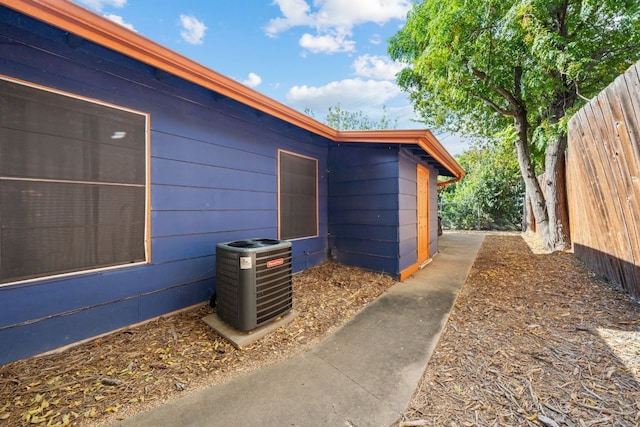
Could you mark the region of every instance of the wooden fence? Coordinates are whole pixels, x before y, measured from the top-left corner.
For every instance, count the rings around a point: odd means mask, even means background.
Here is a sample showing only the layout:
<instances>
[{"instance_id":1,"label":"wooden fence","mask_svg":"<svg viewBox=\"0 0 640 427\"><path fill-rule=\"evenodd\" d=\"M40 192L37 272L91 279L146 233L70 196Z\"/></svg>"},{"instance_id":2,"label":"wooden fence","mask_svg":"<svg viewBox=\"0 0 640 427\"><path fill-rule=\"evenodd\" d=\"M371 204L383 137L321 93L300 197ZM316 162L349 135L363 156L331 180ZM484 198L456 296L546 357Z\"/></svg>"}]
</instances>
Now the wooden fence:
<instances>
[{"instance_id":1,"label":"wooden fence","mask_svg":"<svg viewBox=\"0 0 640 427\"><path fill-rule=\"evenodd\" d=\"M631 67L570 119L568 133L567 184L571 234L575 255L596 273L621 287L635 299L640 301L640 62Z\"/></svg>"}]
</instances>

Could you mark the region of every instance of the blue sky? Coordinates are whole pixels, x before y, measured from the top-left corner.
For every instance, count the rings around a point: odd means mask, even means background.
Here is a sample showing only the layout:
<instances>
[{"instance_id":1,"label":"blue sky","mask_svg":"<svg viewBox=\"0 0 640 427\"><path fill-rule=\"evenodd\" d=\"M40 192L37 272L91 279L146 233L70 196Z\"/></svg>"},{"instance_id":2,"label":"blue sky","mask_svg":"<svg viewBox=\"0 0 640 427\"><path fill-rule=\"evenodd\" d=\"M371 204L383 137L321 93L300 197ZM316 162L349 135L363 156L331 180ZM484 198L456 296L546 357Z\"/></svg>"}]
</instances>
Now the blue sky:
<instances>
[{"instance_id":1,"label":"blue sky","mask_svg":"<svg viewBox=\"0 0 640 427\"><path fill-rule=\"evenodd\" d=\"M387 40L403 26L405 17L411 6L411 0L197 0L169 1L147 0L74 0L79 4L123 25L140 34L299 111L312 110L321 121L329 108L338 105L347 111L361 111L372 119L380 119L385 105L387 109L387 118L398 119L398 128L425 128L423 124L412 121L415 117L407 96L395 83L395 74L402 68L390 60L387 53ZM434 132L451 154L459 154L466 146L456 136Z\"/></svg>"}]
</instances>

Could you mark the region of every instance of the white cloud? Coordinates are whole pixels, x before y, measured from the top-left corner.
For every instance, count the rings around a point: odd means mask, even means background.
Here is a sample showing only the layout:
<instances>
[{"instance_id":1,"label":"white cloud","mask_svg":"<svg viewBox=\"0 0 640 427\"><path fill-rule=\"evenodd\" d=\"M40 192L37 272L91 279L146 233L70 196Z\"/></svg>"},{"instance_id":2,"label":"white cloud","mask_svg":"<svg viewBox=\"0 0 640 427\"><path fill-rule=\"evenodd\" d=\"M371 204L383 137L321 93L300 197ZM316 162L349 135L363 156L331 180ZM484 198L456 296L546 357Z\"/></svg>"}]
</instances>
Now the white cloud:
<instances>
[{"instance_id":1,"label":"white cloud","mask_svg":"<svg viewBox=\"0 0 640 427\"><path fill-rule=\"evenodd\" d=\"M249 73L248 78L241 83L249 87L254 88L258 86L262 83L262 79L261 77L254 73Z\"/></svg>"},{"instance_id":2,"label":"white cloud","mask_svg":"<svg viewBox=\"0 0 640 427\"><path fill-rule=\"evenodd\" d=\"M104 14L103 16L110 20L119 24L133 31L136 31L133 25L124 21L124 20L121 16L113 14Z\"/></svg>"},{"instance_id":3,"label":"white cloud","mask_svg":"<svg viewBox=\"0 0 640 427\"><path fill-rule=\"evenodd\" d=\"M272 37L293 27L302 26L314 28L316 34L305 34L299 42L302 47L314 53L352 52L355 48L355 42L348 39L352 34L353 27L360 24L371 22L381 25L393 19L404 19L412 6L411 0L380 0L372 2L371 0L352 0L348 2L341 0L314 0L315 11L305 0L274 0L274 4L279 6L282 16L277 18L271 19L264 29L266 34ZM333 45L328 44L331 40ZM306 47L310 45L313 49ZM317 47L322 44L322 48Z\"/></svg>"},{"instance_id":4,"label":"white cloud","mask_svg":"<svg viewBox=\"0 0 640 427\"><path fill-rule=\"evenodd\" d=\"M105 6L113 7L117 8L121 8L125 6L128 0L78 0L82 3L95 10L99 11L103 10Z\"/></svg>"},{"instance_id":5,"label":"white cloud","mask_svg":"<svg viewBox=\"0 0 640 427\"><path fill-rule=\"evenodd\" d=\"M205 24L194 16L181 14L180 17L180 25L182 29L180 33L183 39L188 43L194 45L198 45L202 44L207 28Z\"/></svg>"},{"instance_id":6,"label":"white cloud","mask_svg":"<svg viewBox=\"0 0 640 427\"><path fill-rule=\"evenodd\" d=\"M357 78L331 82L326 85L318 87L302 85L291 87L286 96L287 104L300 111L312 110L317 120L323 121L330 107L340 106L341 109L352 112L361 112L373 121L381 120L386 106L386 119L393 121L397 120L397 129L425 129L425 125L416 121L416 114L405 93L392 81L368 80Z\"/></svg>"},{"instance_id":7,"label":"white cloud","mask_svg":"<svg viewBox=\"0 0 640 427\"><path fill-rule=\"evenodd\" d=\"M332 82L320 87L306 86L294 86L288 91L286 98L289 103L299 109L309 108L314 111L325 112L329 107L339 105L348 110L363 110L368 109L372 106L382 106L388 101L401 94L399 87L394 83L387 81L365 80L358 78Z\"/></svg>"},{"instance_id":8,"label":"white cloud","mask_svg":"<svg viewBox=\"0 0 640 427\"><path fill-rule=\"evenodd\" d=\"M271 36L296 26L312 26L319 29L324 28L344 29L349 30L356 25L369 22L383 24L392 19L405 19L407 13L412 7L412 0L380 0L376 1L366 0L352 0L348 2L341 0L335 0L313 1L314 5L318 5L318 9L312 12L308 3L304 0L274 0L274 4L278 5L283 16L270 20L265 29L266 33Z\"/></svg>"},{"instance_id":9,"label":"white cloud","mask_svg":"<svg viewBox=\"0 0 640 427\"><path fill-rule=\"evenodd\" d=\"M370 55L367 54L359 57L353 62L352 67L355 71L356 75L369 78L385 80L395 80L396 74L403 69L405 65L392 61L389 57Z\"/></svg>"},{"instance_id":10,"label":"white cloud","mask_svg":"<svg viewBox=\"0 0 640 427\"><path fill-rule=\"evenodd\" d=\"M306 33L301 38L299 41L300 46L313 53L329 53L329 54L337 52L353 52L355 49L355 42L351 40L347 40L344 36L336 35L320 35L316 36Z\"/></svg>"},{"instance_id":11,"label":"white cloud","mask_svg":"<svg viewBox=\"0 0 640 427\"><path fill-rule=\"evenodd\" d=\"M274 36L281 32L285 31L290 28L296 26L300 26L313 25L313 19L309 14L310 8L305 0L276 0L272 3L278 5L283 16L279 18L275 18L269 21L269 23L265 28L266 35Z\"/></svg>"},{"instance_id":12,"label":"white cloud","mask_svg":"<svg viewBox=\"0 0 640 427\"><path fill-rule=\"evenodd\" d=\"M319 24L327 26L346 27L350 28L356 25L369 22L373 22L381 25L393 19L405 19L407 13L412 7L412 0L379 0L375 1L367 0L350 0L348 3L343 0L327 0L320 3L320 7L317 13L317 20Z\"/></svg>"}]
</instances>

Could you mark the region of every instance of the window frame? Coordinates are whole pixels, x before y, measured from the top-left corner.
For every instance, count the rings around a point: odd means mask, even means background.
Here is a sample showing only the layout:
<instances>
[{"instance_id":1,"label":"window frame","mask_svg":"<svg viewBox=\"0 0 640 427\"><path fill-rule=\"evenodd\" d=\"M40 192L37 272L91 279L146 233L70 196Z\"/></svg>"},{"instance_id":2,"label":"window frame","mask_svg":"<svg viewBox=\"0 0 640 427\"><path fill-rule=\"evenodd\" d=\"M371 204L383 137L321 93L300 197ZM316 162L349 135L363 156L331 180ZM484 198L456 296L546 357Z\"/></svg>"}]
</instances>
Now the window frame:
<instances>
[{"instance_id":1,"label":"window frame","mask_svg":"<svg viewBox=\"0 0 640 427\"><path fill-rule=\"evenodd\" d=\"M318 159L313 157L304 155L283 149L278 149L277 154L277 217L278 221L277 225L278 239L291 241L304 239L315 238L319 236L319 168L319 163ZM282 187L282 154L309 160L314 163L315 192L314 209L315 219L314 230L312 234L300 236L283 236L282 231L282 212L283 208L282 203L282 198L283 194Z\"/></svg>"},{"instance_id":2,"label":"window frame","mask_svg":"<svg viewBox=\"0 0 640 427\"><path fill-rule=\"evenodd\" d=\"M46 92L105 107L140 116L144 119L144 184L116 184L122 186L144 188L144 215L143 249L144 261L124 262L120 264L75 270L58 273L44 273L36 277L9 281L4 283L0 283L0 288L21 284L89 274L132 267L149 264L151 259L151 225L150 200L151 196L150 173L150 114L144 112L119 105L72 93L5 75L0 74L0 80ZM28 178L35 182L62 182L74 183L75 181ZM21 181L26 178L3 176L0 170L0 181L5 180ZM113 183L104 182L99 185L113 185Z\"/></svg>"}]
</instances>

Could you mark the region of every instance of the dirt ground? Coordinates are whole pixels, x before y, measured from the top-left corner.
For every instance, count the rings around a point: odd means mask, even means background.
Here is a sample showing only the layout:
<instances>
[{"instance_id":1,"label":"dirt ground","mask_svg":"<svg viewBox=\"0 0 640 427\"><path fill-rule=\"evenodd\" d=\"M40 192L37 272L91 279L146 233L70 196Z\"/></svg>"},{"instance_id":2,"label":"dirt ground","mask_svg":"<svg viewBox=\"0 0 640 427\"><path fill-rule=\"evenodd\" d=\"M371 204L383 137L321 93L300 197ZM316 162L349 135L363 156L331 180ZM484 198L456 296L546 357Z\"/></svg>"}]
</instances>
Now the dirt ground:
<instances>
[{"instance_id":1,"label":"dirt ground","mask_svg":"<svg viewBox=\"0 0 640 427\"><path fill-rule=\"evenodd\" d=\"M640 426L640 306L611 286L597 279L568 253L540 254L535 240L513 235L487 235L422 379L407 410L396 426ZM235 349L200 320L213 311L207 305L109 335L58 354L32 358L0 366L0 427L27 425L65 425L102 426L203 387L218 384L307 350L358 312L395 282L387 276L327 263L294 276L294 308L301 314L291 323L243 351Z\"/></svg>"}]
</instances>

